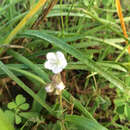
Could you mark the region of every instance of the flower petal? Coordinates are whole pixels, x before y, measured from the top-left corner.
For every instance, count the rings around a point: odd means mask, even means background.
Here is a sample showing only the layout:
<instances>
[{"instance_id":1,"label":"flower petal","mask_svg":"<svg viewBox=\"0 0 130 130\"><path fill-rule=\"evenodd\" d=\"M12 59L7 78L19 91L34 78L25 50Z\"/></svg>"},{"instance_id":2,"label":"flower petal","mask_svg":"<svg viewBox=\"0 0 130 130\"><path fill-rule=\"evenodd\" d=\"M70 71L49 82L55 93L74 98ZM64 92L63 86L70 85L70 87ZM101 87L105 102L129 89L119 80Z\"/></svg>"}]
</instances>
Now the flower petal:
<instances>
[{"instance_id":1,"label":"flower petal","mask_svg":"<svg viewBox=\"0 0 130 130\"><path fill-rule=\"evenodd\" d=\"M60 73L63 69L57 66L53 68L52 71L52 72L56 74Z\"/></svg>"},{"instance_id":2,"label":"flower petal","mask_svg":"<svg viewBox=\"0 0 130 130\"><path fill-rule=\"evenodd\" d=\"M47 60L52 61L52 60L55 61L57 60L56 54L52 52L49 52L49 54L48 52L46 56Z\"/></svg>"},{"instance_id":3,"label":"flower petal","mask_svg":"<svg viewBox=\"0 0 130 130\"><path fill-rule=\"evenodd\" d=\"M62 52L58 51L57 50L56 55L58 58L58 59L62 61L62 59L65 59L64 54Z\"/></svg>"},{"instance_id":4,"label":"flower petal","mask_svg":"<svg viewBox=\"0 0 130 130\"><path fill-rule=\"evenodd\" d=\"M57 55L59 62L60 60L60 66L61 64L62 68L65 68L67 66L67 62L65 57L63 53L59 51L57 51L56 54Z\"/></svg>"},{"instance_id":5,"label":"flower petal","mask_svg":"<svg viewBox=\"0 0 130 130\"><path fill-rule=\"evenodd\" d=\"M47 61L44 63L44 67L50 70L52 69L53 65L49 63L51 62Z\"/></svg>"},{"instance_id":6,"label":"flower petal","mask_svg":"<svg viewBox=\"0 0 130 130\"><path fill-rule=\"evenodd\" d=\"M53 88L52 84L49 84L49 85L45 87L46 92L50 93L54 91L54 86Z\"/></svg>"},{"instance_id":7,"label":"flower petal","mask_svg":"<svg viewBox=\"0 0 130 130\"><path fill-rule=\"evenodd\" d=\"M62 82L61 82L55 87L60 91L62 91L65 87L64 83Z\"/></svg>"}]
</instances>

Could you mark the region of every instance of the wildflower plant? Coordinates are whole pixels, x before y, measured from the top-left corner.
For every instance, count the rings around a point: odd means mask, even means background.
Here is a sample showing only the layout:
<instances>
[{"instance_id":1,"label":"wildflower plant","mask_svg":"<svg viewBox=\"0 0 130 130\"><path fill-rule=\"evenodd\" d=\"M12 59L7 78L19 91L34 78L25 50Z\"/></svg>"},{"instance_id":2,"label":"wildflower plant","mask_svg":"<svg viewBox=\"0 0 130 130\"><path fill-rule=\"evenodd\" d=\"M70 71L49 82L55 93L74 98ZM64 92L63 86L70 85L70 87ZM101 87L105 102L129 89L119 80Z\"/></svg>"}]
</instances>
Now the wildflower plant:
<instances>
[{"instance_id":1,"label":"wildflower plant","mask_svg":"<svg viewBox=\"0 0 130 130\"><path fill-rule=\"evenodd\" d=\"M55 74L54 75L52 78L52 82L45 87L45 90L49 93L55 92L54 93L54 94L59 95L60 95L61 92L65 87L64 83L62 82L60 72L62 72L63 69L67 66L67 62L65 57L63 53L59 51L55 52L57 53L51 52L49 52L46 56L47 60L44 65L44 67L50 70L53 70L51 71Z\"/></svg>"}]
</instances>

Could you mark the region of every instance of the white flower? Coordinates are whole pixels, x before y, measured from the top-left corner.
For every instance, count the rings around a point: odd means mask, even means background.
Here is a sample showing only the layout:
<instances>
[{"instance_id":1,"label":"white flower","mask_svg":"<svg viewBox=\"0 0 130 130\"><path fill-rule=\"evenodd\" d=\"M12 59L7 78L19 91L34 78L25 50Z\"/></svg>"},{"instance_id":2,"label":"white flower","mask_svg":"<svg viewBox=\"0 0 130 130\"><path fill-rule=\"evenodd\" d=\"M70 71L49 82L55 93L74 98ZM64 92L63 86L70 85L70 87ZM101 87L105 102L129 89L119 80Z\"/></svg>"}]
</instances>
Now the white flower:
<instances>
[{"instance_id":1,"label":"white flower","mask_svg":"<svg viewBox=\"0 0 130 130\"><path fill-rule=\"evenodd\" d=\"M48 84L45 88L46 92L50 93L54 91L54 86L53 88L52 84Z\"/></svg>"},{"instance_id":2,"label":"white flower","mask_svg":"<svg viewBox=\"0 0 130 130\"><path fill-rule=\"evenodd\" d=\"M60 82L57 86L56 84L56 89L55 93L56 95L60 95L61 91L65 88L65 86L63 82Z\"/></svg>"},{"instance_id":3,"label":"white flower","mask_svg":"<svg viewBox=\"0 0 130 130\"><path fill-rule=\"evenodd\" d=\"M55 52L57 53L49 52L46 56L47 60L44 65L44 67L50 70L52 70L52 72L56 74L61 72L67 65L67 62L65 58L63 53L59 51Z\"/></svg>"}]
</instances>

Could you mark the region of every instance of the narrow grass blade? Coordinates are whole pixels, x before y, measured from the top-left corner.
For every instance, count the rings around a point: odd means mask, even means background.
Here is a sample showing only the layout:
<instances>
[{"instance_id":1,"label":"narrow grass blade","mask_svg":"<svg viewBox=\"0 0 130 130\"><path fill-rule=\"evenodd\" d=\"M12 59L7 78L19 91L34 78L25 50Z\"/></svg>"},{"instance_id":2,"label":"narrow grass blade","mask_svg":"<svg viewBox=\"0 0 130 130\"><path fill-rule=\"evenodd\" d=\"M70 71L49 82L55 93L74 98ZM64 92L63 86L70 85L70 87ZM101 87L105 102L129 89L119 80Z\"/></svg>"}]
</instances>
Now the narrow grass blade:
<instances>
[{"instance_id":1,"label":"narrow grass blade","mask_svg":"<svg viewBox=\"0 0 130 130\"><path fill-rule=\"evenodd\" d=\"M80 129L93 130L106 130L108 129L104 127L97 123L92 120L86 118L82 116L72 115L66 115L65 117L65 121L69 122L76 125L76 126L80 126L82 128Z\"/></svg>"},{"instance_id":2,"label":"narrow grass blade","mask_svg":"<svg viewBox=\"0 0 130 130\"><path fill-rule=\"evenodd\" d=\"M43 81L43 79L42 79L38 76L28 71L22 70L17 68L11 67L7 67L12 70L20 73L26 76L36 80L36 81L42 83L40 84L46 85L46 83L47 82Z\"/></svg>"}]
</instances>

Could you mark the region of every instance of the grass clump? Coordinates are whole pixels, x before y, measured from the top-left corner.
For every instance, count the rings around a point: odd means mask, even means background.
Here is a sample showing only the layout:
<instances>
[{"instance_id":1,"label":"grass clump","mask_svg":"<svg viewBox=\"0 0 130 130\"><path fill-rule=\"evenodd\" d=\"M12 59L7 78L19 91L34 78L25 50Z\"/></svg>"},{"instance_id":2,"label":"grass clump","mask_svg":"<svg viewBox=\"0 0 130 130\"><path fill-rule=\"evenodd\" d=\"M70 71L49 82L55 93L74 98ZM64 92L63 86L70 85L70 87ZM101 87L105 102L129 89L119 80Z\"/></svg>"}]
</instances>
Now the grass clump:
<instances>
[{"instance_id":1,"label":"grass clump","mask_svg":"<svg viewBox=\"0 0 130 130\"><path fill-rule=\"evenodd\" d=\"M23 129L27 130L31 129L66 130L129 130L130 126L130 79L129 74L130 70L129 55L129 22L130 10L126 3L121 3L122 8L118 8L120 3L114 0L77 0L47 0L41 0L37 1L35 0L25 1L18 0L10 1L2 0L0 6L0 78L0 102L2 110L10 117L10 123L17 129ZM43 66L47 59L49 63L53 60L50 68L55 71L56 67L63 62L61 58L55 60L57 50L58 51L62 52L67 61L67 65L61 73L55 74L51 70L48 70ZM59 87L57 87L61 82L64 86L62 91L58 91L58 94L54 93L46 93L46 87L48 86L55 87L55 93ZM53 54L50 58L46 56L49 53ZM24 100L21 104L21 99ZM122 12L124 14L120 17ZM122 18L124 22L123 25Z\"/></svg>"}]
</instances>

